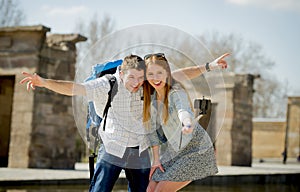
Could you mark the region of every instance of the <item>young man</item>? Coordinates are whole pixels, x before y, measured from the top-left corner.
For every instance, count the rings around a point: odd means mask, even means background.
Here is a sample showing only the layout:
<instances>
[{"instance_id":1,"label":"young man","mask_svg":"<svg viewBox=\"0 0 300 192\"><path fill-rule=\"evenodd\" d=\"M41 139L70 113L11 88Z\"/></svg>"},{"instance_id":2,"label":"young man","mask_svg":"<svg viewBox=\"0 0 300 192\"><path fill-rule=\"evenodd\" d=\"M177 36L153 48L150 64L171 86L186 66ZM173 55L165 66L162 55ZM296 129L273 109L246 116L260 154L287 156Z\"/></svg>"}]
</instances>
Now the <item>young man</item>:
<instances>
[{"instance_id":1,"label":"young man","mask_svg":"<svg viewBox=\"0 0 300 192\"><path fill-rule=\"evenodd\" d=\"M128 191L145 192L149 181L150 163L150 158L147 150L146 137L142 119L143 103L143 92L142 85L144 81L145 63L138 55L130 55L125 57L119 71L114 74L118 88L110 107L107 116L105 131L100 127L100 134L104 145L100 147L93 179L91 183L90 190L99 192L112 191L114 185L122 169L124 169L126 177L128 181ZM23 73L26 77L19 83L27 83L27 91L36 87L43 87L58 93L65 95L72 96L76 95L87 96L88 101L93 101L97 114L101 117L107 101L107 99L100 99L109 92L110 88L109 80L104 76L81 84L68 81L45 79L36 74ZM179 70L173 74L174 78L183 80L183 73L191 78L198 76L207 70L204 65ZM226 69L227 63L222 59L228 55L225 54L211 63L210 68L218 66Z\"/></svg>"},{"instance_id":2,"label":"young man","mask_svg":"<svg viewBox=\"0 0 300 192\"><path fill-rule=\"evenodd\" d=\"M144 83L144 73L145 67L143 59L136 55L130 55L125 57L119 70L114 75L116 79L117 92L112 101L111 106L108 111L105 131L102 130L103 122L99 128L99 132L104 145L101 145L98 155L95 172L90 185L90 191L104 192L108 191L112 191L114 185L120 173L124 168L126 177L128 181L128 190L139 192L146 191L149 179L149 173L151 165L148 150L144 150L149 146L143 145L145 138L144 130L142 120L143 103L142 99L143 93L141 85ZM43 87L58 93L71 96L76 95L87 96L88 101L93 101L97 115L101 116L107 101L105 97L111 88L108 78L104 76L87 82L82 84L66 81L62 81L42 78L36 74L33 75L23 72L26 77L19 83L27 82L27 89L38 87Z\"/></svg>"}]
</instances>

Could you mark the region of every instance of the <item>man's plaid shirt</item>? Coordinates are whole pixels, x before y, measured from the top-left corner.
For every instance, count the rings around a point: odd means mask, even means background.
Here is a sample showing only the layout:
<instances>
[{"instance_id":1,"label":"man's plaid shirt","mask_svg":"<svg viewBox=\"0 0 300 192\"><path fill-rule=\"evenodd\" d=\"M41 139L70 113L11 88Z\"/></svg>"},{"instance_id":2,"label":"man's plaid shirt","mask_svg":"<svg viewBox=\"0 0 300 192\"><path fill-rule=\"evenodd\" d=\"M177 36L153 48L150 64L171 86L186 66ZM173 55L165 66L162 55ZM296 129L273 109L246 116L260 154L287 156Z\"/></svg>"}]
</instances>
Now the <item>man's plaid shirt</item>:
<instances>
[{"instance_id":1,"label":"man's plaid shirt","mask_svg":"<svg viewBox=\"0 0 300 192\"><path fill-rule=\"evenodd\" d=\"M115 75L117 80L118 85L118 89L117 93L113 99L111 106L108 111L106 124L105 131L103 131L103 120L100 126L99 133L104 144L106 151L111 154L122 158L124 154L127 147L132 147L139 146L140 153L144 150L149 146L147 140L144 127L142 122L143 106L143 102L142 98L143 94L142 86L135 94L130 92L125 88L118 75ZM105 76L100 78L84 83L86 89L88 101L93 101L95 106L96 113L101 117L105 106L107 101L107 96L110 89L110 85L108 80Z\"/></svg>"}]
</instances>

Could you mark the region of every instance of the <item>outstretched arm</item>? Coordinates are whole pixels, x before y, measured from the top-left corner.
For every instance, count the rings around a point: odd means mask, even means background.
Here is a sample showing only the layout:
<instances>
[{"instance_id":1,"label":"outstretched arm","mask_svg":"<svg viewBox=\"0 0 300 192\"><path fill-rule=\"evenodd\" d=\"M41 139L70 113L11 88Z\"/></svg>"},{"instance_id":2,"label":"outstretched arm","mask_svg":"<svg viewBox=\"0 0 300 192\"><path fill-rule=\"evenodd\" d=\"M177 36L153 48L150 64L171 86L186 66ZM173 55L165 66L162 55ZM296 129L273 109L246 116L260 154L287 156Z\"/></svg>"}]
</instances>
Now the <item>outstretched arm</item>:
<instances>
[{"instance_id":1,"label":"outstretched arm","mask_svg":"<svg viewBox=\"0 0 300 192\"><path fill-rule=\"evenodd\" d=\"M180 82L181 81L192 79L198 77L202 74L206 72L207 72L206 65L207 64L205 64L201 65L183 68L182 69L178 69L172 72L172 75L174 79ZM208 64L209 70L214 70L219 68L226 69L227 67L227 62L223 59L231 54L228 53L226 53L216 59L212 62Z\"/></svg>"},{"instance_id":2,"label":"outstretched arm","mask_svg":"<svg viewBox=\"0 0 300 192\"><path fill-rule=\"evenodd\" d=\"M21 84L26 83L27 83L27 90L30 91L30 89L35 90L35 87L43 87L53 91L57 93L70 96L77 95L82 95L82 96L86 95L86 91L84 86L70 81L65 81L59 80L47 79L43 78L35 73L33 75L26 72L22 72L22 73L25 77L20 82Z\"/></svg>"}]
</instances>

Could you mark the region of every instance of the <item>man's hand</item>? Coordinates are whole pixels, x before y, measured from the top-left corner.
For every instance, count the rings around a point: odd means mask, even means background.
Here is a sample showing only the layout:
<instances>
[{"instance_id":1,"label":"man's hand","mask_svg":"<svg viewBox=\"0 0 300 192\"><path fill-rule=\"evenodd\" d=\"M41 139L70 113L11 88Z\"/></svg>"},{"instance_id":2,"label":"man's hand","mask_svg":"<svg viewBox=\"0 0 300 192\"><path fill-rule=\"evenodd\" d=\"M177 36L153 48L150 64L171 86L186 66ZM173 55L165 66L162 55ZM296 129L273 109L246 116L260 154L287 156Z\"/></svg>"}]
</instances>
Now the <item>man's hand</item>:
<instances>
[{"instance_id":1,"label":"man's hand","mask_svg":"<svg viewBox=\"0 0 300 192\"><path fill-rule=\"evenodd\" d=\"M45 85L45 79L41 77L35 73L34 74L30 74L26 72L22 72L23 75L25 76L27 76L20 81L21 84L26 83L27 83L27 91L30 91L30 89L35 90L35 87L44 87Z\"/></svg>"}]
</instances>

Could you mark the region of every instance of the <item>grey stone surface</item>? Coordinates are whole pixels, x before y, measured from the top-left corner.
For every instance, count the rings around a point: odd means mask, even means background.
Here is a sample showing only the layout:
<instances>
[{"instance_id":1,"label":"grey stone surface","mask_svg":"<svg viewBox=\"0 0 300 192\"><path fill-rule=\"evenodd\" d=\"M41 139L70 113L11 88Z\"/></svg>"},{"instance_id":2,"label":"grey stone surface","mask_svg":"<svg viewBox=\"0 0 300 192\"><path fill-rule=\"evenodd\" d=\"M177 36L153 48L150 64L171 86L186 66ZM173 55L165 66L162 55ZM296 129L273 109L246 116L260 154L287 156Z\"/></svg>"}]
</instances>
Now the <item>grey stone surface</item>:
<instances>
[{"instance_id":1,"label":"grey stone surface","mask_svg":"<svg viewBox=\"0 0 300 192\"><path fill-rule=\"evenodd\" d=\"M292 160L288 161L286 164L282 164L280 159L265 159L265 163L259 163L259 160L253 160L252 167L240 166L218 166L219 170L218 174L199 181L193 182L196 184L218 184L227 185L244 182L250 184L255 184L259 181L263 184L282 184L280 183L289 184L294 184L296 185L300 178L300 162ZM75 163L75 170L66 170L44 169L32 169L10 168L0 168L0 185L17 184L27 183L34 184L74 184L89 183L89 175L88 164L84 163ZM126 183L125 180L124 173L121 173L119 182Z\"/></svg>"}]
</instances>

